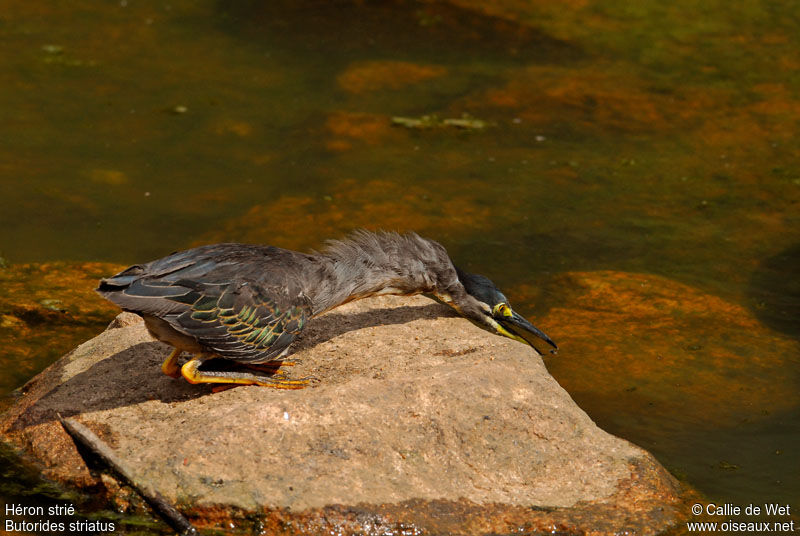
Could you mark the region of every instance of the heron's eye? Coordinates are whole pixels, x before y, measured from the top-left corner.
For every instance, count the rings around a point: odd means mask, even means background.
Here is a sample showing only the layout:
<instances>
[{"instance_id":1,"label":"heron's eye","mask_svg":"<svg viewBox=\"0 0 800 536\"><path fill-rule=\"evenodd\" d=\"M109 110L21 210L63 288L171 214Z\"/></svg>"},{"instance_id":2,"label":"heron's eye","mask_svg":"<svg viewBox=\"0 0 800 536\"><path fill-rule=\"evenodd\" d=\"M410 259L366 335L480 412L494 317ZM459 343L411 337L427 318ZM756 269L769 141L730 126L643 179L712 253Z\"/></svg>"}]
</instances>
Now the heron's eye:
<instances>
[{"instance_id":1,"label":"heron's eye","mask_svg":"<svg viewBox=\"0 0 800 536\"><path fill-rule=\"evenodd\" d=\"M510 317L512 316L512 312L510 308L506 303L501 302L494 306L492 313L495 317L499 316Z\"/></svg>"}]
</instances>

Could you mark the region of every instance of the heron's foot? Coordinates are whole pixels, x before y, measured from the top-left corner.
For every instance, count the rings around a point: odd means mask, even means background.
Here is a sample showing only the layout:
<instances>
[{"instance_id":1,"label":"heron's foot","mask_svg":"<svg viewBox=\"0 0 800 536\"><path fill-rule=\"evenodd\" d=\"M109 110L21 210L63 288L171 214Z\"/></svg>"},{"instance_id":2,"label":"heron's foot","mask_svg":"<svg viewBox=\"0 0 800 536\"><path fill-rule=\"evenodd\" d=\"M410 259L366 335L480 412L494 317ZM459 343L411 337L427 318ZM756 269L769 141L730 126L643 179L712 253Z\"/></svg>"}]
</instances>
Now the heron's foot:
<instances>
[{"instance_id":1,"label":"heron's foot","mask_svg":"<svg viewBox=\"0 0 800 536\"><path fill-rule=\"evenodd\" d=\"M302 389L310 383L311 378L292 379L281 373L275 373L271 375L259 375L241 371L201 371L200 366L211 357L196 357L185 363L181 369L181 373L188 382L193 384L206 383L247 385L256 385L280 389ZM272 371L278 371L274 367Z\"/></svg>"},{"instance_id":2,"label":"heron's foot","mask_svg":"<svg viewBox=\"0 0 800 536\"><path fill-rule=\"evenodd\" d=\"M162 372L168 376L175 378L180 377L181 373L181 367L176 363L181 354L181 350L174 348L170 354L165 361L161 365Z\"/></svg>"}]
</instances>

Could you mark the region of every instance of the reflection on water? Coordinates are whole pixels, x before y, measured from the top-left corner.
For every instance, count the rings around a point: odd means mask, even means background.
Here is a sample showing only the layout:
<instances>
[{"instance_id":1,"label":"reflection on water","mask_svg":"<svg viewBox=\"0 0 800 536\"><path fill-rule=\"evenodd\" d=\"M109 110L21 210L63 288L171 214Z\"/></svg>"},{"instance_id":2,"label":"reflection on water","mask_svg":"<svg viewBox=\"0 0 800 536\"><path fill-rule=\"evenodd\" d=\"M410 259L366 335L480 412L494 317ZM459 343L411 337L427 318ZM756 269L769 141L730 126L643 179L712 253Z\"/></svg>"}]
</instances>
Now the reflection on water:
<instances>
[{"instance_id":1,"label":"reflection on water","mask_svg":"<svg viewBox=\"0 0 800 536\"><path fill-rule=\"evenodd\" d=\"M529 313L564 349L547 363L554 375L600 425L653 451L669 468L709 495L738 503L772 499L800 503L797 456L787 455L800 438L798 387L800 296L797 289L800 191L798 21L768 0L746 0L737 4L649 1L632 6L589 0L548 5L516 1L388 2L98 2L82 1L54 5L12 1L0 16L0 37L6 43L0 90L0 255L13 264L61 260L127 263L151 259L202 242L240 239L308 250L355 227L415 230L443 242L463 267L492 277L522 312ZM9 344L0 361L13 364L17 384L73 345L73 338L50 335L76 331L76 322L33 324L25 311L55 306L44 294L25 306L7 290L0 298L0 334ZM396 127L392 117L461 118L465 114L488 125L480 129ZM98 331L108 318L100 314L80 326ZM52 289L53 275L16 294L30 295L34 286Z\"/></svg>"}]
</instances>

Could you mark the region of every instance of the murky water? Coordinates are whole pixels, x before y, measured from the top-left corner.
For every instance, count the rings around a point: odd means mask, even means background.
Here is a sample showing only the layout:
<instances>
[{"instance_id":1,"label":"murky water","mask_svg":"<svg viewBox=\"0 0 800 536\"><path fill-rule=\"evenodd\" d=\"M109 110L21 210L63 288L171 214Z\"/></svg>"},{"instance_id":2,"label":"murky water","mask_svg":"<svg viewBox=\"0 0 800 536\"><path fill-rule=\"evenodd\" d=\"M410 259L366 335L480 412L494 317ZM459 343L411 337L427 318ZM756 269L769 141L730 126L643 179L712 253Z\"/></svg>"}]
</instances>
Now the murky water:
<instances>
[{"instance_id":1,"label":"murky water","mask_svg":"<svg viewBox=\"0 0 800 536\"><path fill-rule=\"evenodd\" d=\"M800 36L797 3L748 0L738 3L646 2L633 5L581 0L547 6L518 1L433 3L397 2L122 2L7 3L0 15L0 104L0 255L12 264L61 260L127 263L149 259L202 242L240 239L306 250L356 227L415 230L442 242L462 266L493 278L522 312L530 315L563 346L559 356L546 359L551 372L601 426L652 451L670 470L711 497L736 503L783 501L800 507L800 276ZM74 343L68 338L36 342L29 352L56 356ZM24 359L8 389L47 364ZM393 118L421 120L432 128L392 126ZM5 363L23 360L18 350L6 350ZM445 125L444 119L466 119L466 129Z\"/></svg>"}]
</instances>

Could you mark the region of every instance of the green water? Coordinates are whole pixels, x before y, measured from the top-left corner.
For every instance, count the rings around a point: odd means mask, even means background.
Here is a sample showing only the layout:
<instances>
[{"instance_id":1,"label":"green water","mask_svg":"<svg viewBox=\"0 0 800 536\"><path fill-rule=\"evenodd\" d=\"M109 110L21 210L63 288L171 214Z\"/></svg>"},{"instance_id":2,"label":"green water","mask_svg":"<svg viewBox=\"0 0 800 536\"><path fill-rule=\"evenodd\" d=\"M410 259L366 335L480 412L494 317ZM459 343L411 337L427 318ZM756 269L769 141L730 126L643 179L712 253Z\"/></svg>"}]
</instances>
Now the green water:
<instances>
[{"instance_id":1,"label":"green water","mask_svg":"<svg viewBox=\"0 0 800 536\"><path fill-rule=\"evenodd\" d=\"M598 385L597 392L571 393L602 427L648 449L673 472L710 497L737 503L784 501L800 509L800 396L800 216L800 3L751 0L735 3L645 1L635 5L585 0L552 7L510 1L489 4L488 13L452 5L407 2L85 1L34 3L11 0L0 15L0 255L11 263L57 260L138 262L205 241L244 240L308 249L355 226L414 229L443 243L463 266L492 277L522 312L537 318L558 307L569 290L550 283L534 296L513 299L564 272L612 271L657 274L740 306L757 318L763 330L789 341L772 359L783 363L775 379L795 387L761 401L758 410L715 426L695 415L666 415L635 404L620 410L608 405L603 378L566 351L547 363L557 379L579 371ZM486 122L487 128L412 130L389 126L392 118L431 115L446 119L467 116ZM740 355L757 357L768 352L756 336ZM556 341L569 337L570 325L546 326Z\"/></svg>"}]
</instances>

